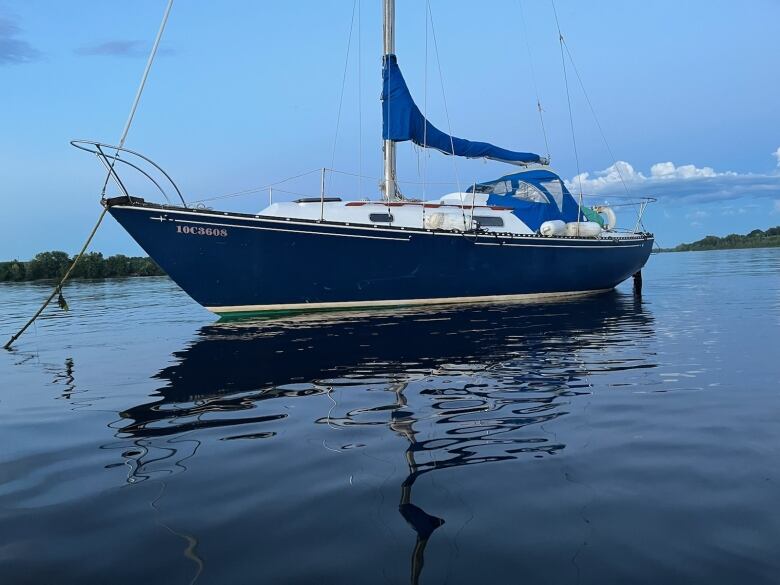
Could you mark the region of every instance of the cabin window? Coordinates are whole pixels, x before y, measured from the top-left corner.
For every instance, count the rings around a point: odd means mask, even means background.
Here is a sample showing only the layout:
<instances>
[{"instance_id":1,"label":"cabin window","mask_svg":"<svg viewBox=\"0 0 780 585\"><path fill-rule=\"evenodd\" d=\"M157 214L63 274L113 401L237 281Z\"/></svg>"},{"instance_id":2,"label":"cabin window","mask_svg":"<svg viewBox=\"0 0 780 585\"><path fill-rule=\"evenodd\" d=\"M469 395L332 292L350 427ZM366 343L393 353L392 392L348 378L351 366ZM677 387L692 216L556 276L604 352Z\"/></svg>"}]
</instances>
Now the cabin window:
<instances>
[{"instance_id":1,"label":"cabin window","mask_svg":"<svg viewBox=\"0 0 780 585\"><path fill-rule=\"evenodd\" d=\"M511 183L505 180L503 181L498 181L492 185L491 193L497 195L504 195L512 191Z\"/></svg>"},{"instance_id":2,"label":"cabin window","mask_svg":"<svg viewBox=\"0 0 780 585\"><path fill-rule=\"evenodd\" d=\"M487 227L504 227L504 221L502 217L490 216L474 216L473 218L480 226Z\"/></svg>"},{"instance_id":3,"label":"cabin window","mask_svg":"<svg viewBox=\"0 0 780 585\"><path fill-rule=\"evenodd\" d=\"M552 196L560 211L562 211L563 199L563 189L562 184L560 180L551 180L549 181L541 182L542 187L544 187Z\"/></svg>"},{"instance_id":4,"label":"cabin window","mask_svg":"<svg viewBox=\"0 0 780 585\"><path fill-rule=\"evenodd\" d=\"M512 196L517 199L538 203L548 204L549 202L545 196L539 189L532 185L523 181L519 181L518 187Z\"/></svg>"},{"instance_id":5,"label":"cabin window","mask_svg":"<svg viewBox=\"0 0 780 585\"><path fill-rule=\"evenodd\" d=\"M371 222L384 223L392 223L394 219L391 213L372 213L368 216Z\"/></svg>"}]
</instances>

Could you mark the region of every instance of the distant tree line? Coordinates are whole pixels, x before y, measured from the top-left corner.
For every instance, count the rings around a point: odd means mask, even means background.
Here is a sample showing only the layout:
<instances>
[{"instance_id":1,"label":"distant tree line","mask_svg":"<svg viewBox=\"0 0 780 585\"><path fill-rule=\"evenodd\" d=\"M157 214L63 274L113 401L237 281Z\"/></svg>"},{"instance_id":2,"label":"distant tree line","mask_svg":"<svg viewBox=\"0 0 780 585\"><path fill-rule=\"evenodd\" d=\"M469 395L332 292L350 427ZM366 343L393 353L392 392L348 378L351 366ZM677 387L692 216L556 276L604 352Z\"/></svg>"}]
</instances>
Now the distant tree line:
<instances>
[{"instance_id":1,"label":"distant tree line","mask_svg":"<svg viewBox=\"0 0 780 585\"><path fill-rule=\"evenodd\" d=\"M114 277L141 276L156 276L165 274L159 266L151 259L147 257L130 257L119 254L104 258L101 252L91 252L84 255L71 274L70 278L92 279ZM58 251L50 251L37 254L31 261L23 261L15 260L7 262L0 262L0 282L14 282L61 278L74 260L66 252Z\"/></svg>"},{"instance_id":2,"label":"distant tree line","mask_svg":"<svg viewBox=\"0 0 780 585\"><path fill-rule=\"evenodd\" d=\"M746 235L735 234L731 234L724 237L708 236L695 242L687 244L681 244L671 249L663 250L666 251L697 251L727 249L780 247L780 225L763 231L759 229L754 230Z\"/></svg>"}]
</instances>

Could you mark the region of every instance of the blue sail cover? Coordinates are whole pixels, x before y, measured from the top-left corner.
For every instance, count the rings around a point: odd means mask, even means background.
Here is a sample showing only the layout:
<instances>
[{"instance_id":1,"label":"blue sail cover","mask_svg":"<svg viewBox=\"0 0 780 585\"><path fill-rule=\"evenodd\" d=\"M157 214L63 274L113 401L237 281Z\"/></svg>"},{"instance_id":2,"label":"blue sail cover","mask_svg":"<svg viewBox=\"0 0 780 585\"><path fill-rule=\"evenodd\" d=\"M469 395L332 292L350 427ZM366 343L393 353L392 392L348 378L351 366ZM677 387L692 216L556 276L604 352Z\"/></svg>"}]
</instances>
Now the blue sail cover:
<instances>
[{"instance_id":1,"label":"blue sail cover","mask_svg":"<svg viewBox=\"0 0 780 585\"><path fill-rule=\"evenodd\" d=\"M476 142L451 136L439 130L424 117L412 97L398 65L396 56L391 54L384 57L382 102L383 116L383 139L397 142L410 140L419 146L434 148L444 153L470 158L485 158L515 164L541 163L543 158L537 154L507 150L485 142Z\"/></svg>"}]
</instances>

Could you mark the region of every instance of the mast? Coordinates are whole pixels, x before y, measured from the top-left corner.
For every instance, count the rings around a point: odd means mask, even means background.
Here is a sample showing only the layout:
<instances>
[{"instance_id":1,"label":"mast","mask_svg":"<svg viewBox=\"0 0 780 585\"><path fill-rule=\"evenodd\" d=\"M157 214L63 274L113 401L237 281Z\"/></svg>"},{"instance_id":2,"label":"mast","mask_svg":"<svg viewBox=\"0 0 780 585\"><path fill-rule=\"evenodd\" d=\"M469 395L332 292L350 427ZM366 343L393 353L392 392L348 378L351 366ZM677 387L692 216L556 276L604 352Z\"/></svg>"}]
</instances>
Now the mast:
<instances>
[{"instance_id":1,"label":"mast","mask_svg":"<svg viewBox=\"0 0 780 585\"><path fill-rule=\"evenodd\" d=\"M396 198L397 191L396 176L396 144L391 140L384 140L383 149L384 172L383 175L383 197L388 201ZM387 56L395 53L395 0L383 0L383 47L384 55L383 59L387 59Z\"/></svg>"}]
</instances>

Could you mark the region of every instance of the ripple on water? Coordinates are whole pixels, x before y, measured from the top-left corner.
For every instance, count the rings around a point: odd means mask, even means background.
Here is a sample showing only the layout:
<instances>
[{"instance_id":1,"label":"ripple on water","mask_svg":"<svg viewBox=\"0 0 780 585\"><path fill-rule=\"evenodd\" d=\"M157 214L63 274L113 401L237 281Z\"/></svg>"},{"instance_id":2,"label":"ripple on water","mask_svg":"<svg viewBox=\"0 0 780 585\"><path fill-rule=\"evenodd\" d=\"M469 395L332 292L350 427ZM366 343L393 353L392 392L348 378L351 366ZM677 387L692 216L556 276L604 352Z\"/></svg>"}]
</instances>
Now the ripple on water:
<instances>
[{"instance_id":1,"label":"ripple on water","mask_svg":"<svg viewBox=\"0 0 780 585\"><path fill-rule=\"evenodd\" d=\"M774 583L780 568L773 546L780 536L775 482L779 440L776 343L780 312L780 253L753 251L656 255L645 270L644 297L634 297L628 290L578 301L294 316L279 319L214 323L165 278L73 283L66 291L72 312L51 311L12 353L0 356L3 384L0 409L0 573L11 581L104 582L246 582L249 576L269 582L483 582L488 574L494 582ZM24 284L0 287L6 310L0 317L0 333L8 334L29 314L46 287Z\"/></svg>"}]
</instances>

